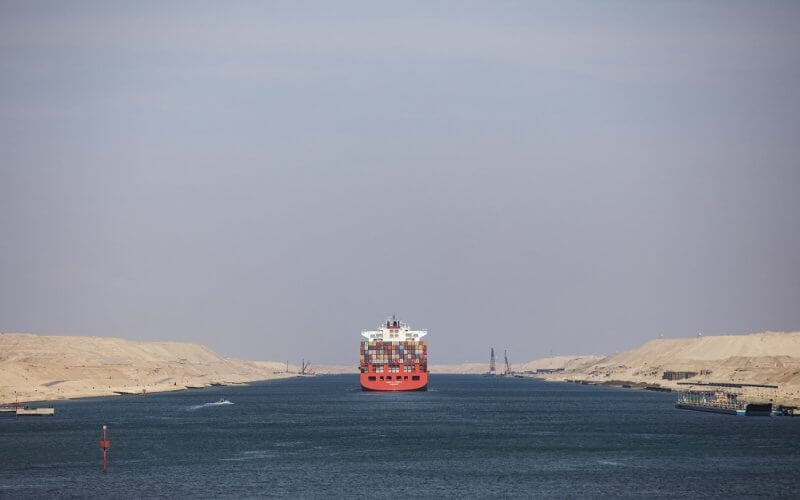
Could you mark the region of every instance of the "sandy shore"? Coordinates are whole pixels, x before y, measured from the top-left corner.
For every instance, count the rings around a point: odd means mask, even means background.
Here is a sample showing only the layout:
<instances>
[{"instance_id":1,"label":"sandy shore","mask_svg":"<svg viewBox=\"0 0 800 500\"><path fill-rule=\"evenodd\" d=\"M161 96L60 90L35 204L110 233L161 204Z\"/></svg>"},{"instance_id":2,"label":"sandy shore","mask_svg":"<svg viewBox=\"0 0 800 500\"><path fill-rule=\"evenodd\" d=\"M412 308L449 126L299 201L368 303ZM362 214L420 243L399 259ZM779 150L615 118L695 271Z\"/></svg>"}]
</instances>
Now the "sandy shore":
<instances>
[{"instance_id":1,"label":"sandy shore","mask_svg":"<svg viewBox=\"0 0 800 500\"><path fill-rule=\"evenodd\" d=\"M169 391L218 385L227 385L295 376L299 367L290 364L288 374L284 362L250 361L222 357L204 345L173 342L140 342L111 338L0 333L0 402L48 400L133 393ZM766 332L746 335L727 335L680 339L656 339L631 350L609 356L557 356L513 365L514 372L534 372L538 370L563 370L559 372L537 375L549 380L580 380L597 383L656 385L675 389L683 387L675 380L664 379L665 372L694 372L693 377L680 381L729 382L777 385L776 399L787 404L800 404L800 332ZM481 374L488 370L488 363L462 363L458 364L430 364L430 373ZM315 374L358 373L357 365L312 365Z\"/></svg>"},{"instance_id":2,"label":"sandy shore","mask_svg":"<svg viewBox=\"0 0 800 500\"><path fill-rule=\"evenodd\" d=\"M248 361L222 357L204 345L173 342L139 342L113 338L70 336L44 336L29 334L0 333L0 402L47 400L113 395L123 393L161 392L219 385L225 385L296 376L297 366L289 365L290 373L286 373L286 364L281 362Z\"/></svg>"},{"instance_id":3,"label":"sandy shore","mask_svg":"<svg viewBox=\"0 0 800 500\"><path fill-rule=\"evenodd\" d=\"M716 383L723 382L777 385L778 389L774 391L747 389L744 394L760 399L765 393L774 395L777 401L786 404L800 404L800 332L763 332L745 335L726 335L679 339L658 339L650 341L634 349L598 359L593 362L566 368L562 373L543 375L548 380L576 379L598 383L617 382L635 384L657 385L674 389L686 388L678 382L693 382ZM681 380L668 380L664 378L665 372L690 372L696 374L689 378Z\"/></svg>"}]
</instances>

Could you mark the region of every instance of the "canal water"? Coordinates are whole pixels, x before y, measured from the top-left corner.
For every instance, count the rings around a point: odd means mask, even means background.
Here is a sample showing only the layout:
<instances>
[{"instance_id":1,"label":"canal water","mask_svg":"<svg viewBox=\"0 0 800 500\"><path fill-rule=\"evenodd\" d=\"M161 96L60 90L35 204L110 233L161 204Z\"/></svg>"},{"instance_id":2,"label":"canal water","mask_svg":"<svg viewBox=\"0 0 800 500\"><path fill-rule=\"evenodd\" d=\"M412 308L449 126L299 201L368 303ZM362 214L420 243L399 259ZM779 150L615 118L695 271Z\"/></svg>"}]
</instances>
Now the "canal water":
<instances>
[{"instance_id":1,"label":"canal water","mask_svg":"<svg viewBox=\"0 0 800 500\"><path fill-rule=\"evenodd\" d=\"M445 497L604 497L608 496L721 497L783 496L796 498L800 489L800 417L739 417L675 410L673 394L496 377L432 375L429 391L410 393L362 393L355 374L274 381L238 387L220 387L171 393L55 402L56 416L19 418L0 413L0 497L86 496L121 497ZM108 473L101 473L100 428L108 424L112 445ZM222 397L234 404L212 405Z\"/></svg>"}]
</instances>

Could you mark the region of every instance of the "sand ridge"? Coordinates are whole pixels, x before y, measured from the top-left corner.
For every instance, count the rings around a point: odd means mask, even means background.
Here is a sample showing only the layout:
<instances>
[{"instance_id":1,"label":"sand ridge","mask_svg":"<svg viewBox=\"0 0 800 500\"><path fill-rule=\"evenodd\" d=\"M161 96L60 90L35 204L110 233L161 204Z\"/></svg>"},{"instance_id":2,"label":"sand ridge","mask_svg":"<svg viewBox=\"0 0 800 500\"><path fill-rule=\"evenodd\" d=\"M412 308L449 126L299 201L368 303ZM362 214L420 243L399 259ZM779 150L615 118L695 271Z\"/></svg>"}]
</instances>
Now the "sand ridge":
<instances>
[{"instance_id":1,"label":"sand ridge","mask_svg":"<svg viewBox=\"0 0 800 500\"><path fill-rule=\"evenodd\" d=\"M46 400L131 393L166 391L220 384L231 384L296 376L299 367L290 364L288 374L285 362L251 361L221 357L205 345L176 342L143 342L112 338L0 333L0 402ZM545 369L563 371L539 375L549 380L576 379L600 383L617 381L680 388L678 381L663 379L664 373L670 371L697 372L688 381L713 382L734 382L778 385L781 399L800 402L800 332L763 332L743 335L723 335L678 339L654 339L636 348L608 356L555 356L512 365L514 372L528 373ZM488 372L488 363L430 364L430 373L480 374ZM357 373L359 369L354 365L316 365L311 368L316 374ZM503 370L502 362L497 364L498 372Z\"/></svg>"},{"instance_id":2,"label":"sand ridge","mask_svg":"<svg viewBox=\"0 0 800 500\"><path fill-rule=\"evenodd\" d=\"M769 384L778 386L776 394L782 401L800 402L800 332L762 332L752 334L704 336L680 339L654 339L634 349L608 356L582 366L567 367L563 373L545 375L548 380L576 379L600 383L612 381L632 382L678 389L684 387L680 382ZM697 374L683 380L666 380L663 373L670 372L693 372Z\"/></svg>"},{"instance_id":3,"label":"sand ridge","mask_svg":"<svg viewBox=\"0 0 800 500\"><path fill-rule=\"evenodd\" d=\"M214 385L233 384L293 376L298 368L290 364L288 374L284 362L249 361L222 357L205 345L176 342L154 342L132 341L116 338L72 336L44 336L32 334L0 333L0 402L43 400L112 395L122 393L159 392Z\"/></svg>"}]
</instances>

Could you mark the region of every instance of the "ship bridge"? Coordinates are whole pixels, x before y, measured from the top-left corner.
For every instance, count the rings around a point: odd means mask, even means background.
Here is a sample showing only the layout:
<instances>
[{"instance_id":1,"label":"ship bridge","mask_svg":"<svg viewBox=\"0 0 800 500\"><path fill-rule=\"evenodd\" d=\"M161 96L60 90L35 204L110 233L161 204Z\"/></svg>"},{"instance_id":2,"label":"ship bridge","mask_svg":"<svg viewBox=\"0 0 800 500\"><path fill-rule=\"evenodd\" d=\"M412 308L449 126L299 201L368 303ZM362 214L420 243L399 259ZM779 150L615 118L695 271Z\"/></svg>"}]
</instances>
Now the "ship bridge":
<instances>
[{"instance_id":1,"label":"ship bridge","mask_svg":"<svg viewBox=\"0 0 800 500\"><path fill-rule=\"evenodd\" d=\"M402 342L403 341L419 341L428 333L427 330L411 330L408 325L392 316L382 323L377 330L363 330L361 335L369 340Z\"/></svg>"}]
</instances>

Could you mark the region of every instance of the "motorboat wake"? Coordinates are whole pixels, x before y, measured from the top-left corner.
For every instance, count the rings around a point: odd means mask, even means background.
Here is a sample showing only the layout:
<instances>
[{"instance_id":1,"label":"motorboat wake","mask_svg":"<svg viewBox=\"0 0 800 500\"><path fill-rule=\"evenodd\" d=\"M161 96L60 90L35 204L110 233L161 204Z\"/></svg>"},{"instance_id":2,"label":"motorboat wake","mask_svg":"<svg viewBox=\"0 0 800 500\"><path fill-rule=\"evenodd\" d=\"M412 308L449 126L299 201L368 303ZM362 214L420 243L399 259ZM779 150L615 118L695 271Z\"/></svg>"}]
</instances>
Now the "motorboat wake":
<instances>
[{"instance_id":1,"label":"motorboat wake","mask_svg":"<svg viewBox=\"0 0 800 500\"><path fill-rule=\"evenodd\" d=\"M197 410L202 408L209 407L229 405L235 404L225 398L221 398L214 402L205 403L203 404L190 406L188 409L191 410Z\"/></svg>"}]
</instances>

